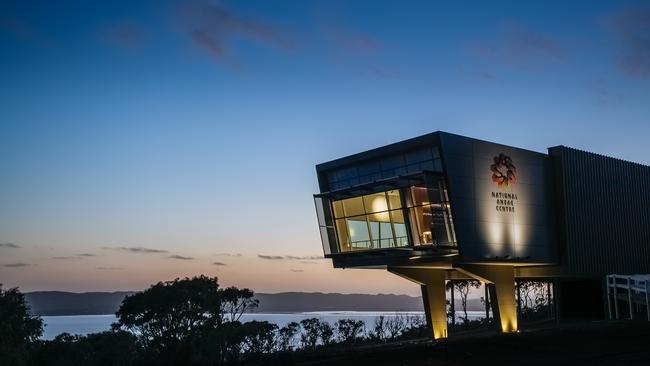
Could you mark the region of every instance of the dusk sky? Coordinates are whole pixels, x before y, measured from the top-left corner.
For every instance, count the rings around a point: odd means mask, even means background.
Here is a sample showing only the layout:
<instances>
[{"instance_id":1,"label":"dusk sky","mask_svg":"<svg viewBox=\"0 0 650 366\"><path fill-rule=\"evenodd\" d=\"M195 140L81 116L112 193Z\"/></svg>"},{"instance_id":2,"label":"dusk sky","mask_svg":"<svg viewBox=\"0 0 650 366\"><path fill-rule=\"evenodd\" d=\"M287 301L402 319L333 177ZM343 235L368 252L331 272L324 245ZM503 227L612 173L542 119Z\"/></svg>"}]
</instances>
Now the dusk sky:
<instances>
[{"instance_id":1,"label":"dusk sky","mask_svg":"<svg viewBox=\"0 0 650 366\"><path fill-rule=\"evenodd\" d=\"M317 192L315 164L412 137L440 130L543 152L550 146L565 145L650 165L650 4L646 2L602 1L422 2L400 1L59 1L0 0L0 283L23 290L97 291L142 289L154 282L199 274L218 276L222 284L249 287L258 292L301 291L420 294L419 286L382 270L333 270L330 260L323 260L312 194Z\"/></svg>"}]
</instances>

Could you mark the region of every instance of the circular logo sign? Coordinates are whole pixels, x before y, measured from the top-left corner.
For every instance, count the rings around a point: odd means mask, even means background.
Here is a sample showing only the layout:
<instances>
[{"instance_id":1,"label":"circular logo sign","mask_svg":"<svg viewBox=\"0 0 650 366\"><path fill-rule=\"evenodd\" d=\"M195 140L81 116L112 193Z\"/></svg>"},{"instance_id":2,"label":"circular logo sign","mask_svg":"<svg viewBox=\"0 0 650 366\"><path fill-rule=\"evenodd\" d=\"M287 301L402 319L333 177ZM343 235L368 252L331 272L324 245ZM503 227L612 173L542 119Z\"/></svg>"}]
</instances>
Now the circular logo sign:
<instances>
[{"instance_id":1,"label":"circular logo sign","mask_svg":"<svg viewBox=\"0 0 650 366\"><path fill-rule=\"evenodd\" d=\"M492 174L492 181L496 183L500 187L509 187L515 185L517 180L516 175L516 168L513 163L510 157L502 153L501 153L493 158L494 163L490 167Z\"/></svg>"}]
</instances>

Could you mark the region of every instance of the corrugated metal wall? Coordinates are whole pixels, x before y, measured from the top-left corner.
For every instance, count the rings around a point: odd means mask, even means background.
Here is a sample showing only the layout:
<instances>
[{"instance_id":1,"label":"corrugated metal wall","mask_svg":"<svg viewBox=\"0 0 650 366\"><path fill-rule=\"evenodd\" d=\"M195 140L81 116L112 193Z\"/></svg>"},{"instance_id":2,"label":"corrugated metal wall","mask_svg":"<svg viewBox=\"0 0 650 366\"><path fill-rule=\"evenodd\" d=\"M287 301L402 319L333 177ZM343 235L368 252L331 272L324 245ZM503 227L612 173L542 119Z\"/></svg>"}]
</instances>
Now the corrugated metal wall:
<instances>
[{"instance_id":1,"label":"corrugated metal wall","mask_svg":"<svg viewBox=\"0 0 650 366\"><path fill-rule=\"evenodd\" d=\"M650 167L562 146L548 149L554 164L557 186L559 228L560 234L560 261L571 273L600 275L612 273L650 273Z\"/></svg>"}]
</instances>

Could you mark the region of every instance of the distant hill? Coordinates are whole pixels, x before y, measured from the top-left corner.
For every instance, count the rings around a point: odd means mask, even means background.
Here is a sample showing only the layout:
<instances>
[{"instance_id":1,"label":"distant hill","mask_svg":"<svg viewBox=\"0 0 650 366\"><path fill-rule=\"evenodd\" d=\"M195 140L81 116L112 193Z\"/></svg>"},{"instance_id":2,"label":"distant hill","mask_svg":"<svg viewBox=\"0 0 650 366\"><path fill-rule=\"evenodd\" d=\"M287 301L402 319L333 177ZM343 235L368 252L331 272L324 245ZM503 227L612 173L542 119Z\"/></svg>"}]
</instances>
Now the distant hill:
<instances>
[{"instance_id":1,"label":"distant hill","mask_svg":"<svg viewBox=\"0 0 650 366\"><path fill-rule=\"evenodd\" d=\"M254 312L294 312L317 311L423 311L423 306L421 297L414 297L406 295L382 294L375 295L361 294L319 293L287 292L286 293L268 294L261 293L255 295L260 301L260 306Z\"/></svg>"},{"instance_id":2,"label":"distant hill","mask_svg":"<svg viewBox=\"0 0 650 366\"><path fill-rule=\"evenodd\" d=\"M41 291L25 293L25 297L30 304L33 313L39 315L85 315L108 314L115 313L124 298L134 292L94 292L78 293L55 291Z\"/></svg>"},{"instance_id":3,"label":"distant hill","mask_svg":"<svg viewBox=\"0 0 650 366\"><path fill-rule=\"evenodd\" d=\"M259 293L255 295L260 301L260 306L254 312L281 313L320 311L423 311L422 298L405 295L383 294L374 295L362 294L320 293L286 292L273 294ZM25 293L26 298L32 308L33 313L39 315L83 315L112 314L116 312L125 296L129 295L135 292L96 292L78 293L55 291L41 291ZM478 299L468 299L468 310L484 310ZM456 300L456 309L461 309L460 302Z\"/></svg>"}]
</instances>

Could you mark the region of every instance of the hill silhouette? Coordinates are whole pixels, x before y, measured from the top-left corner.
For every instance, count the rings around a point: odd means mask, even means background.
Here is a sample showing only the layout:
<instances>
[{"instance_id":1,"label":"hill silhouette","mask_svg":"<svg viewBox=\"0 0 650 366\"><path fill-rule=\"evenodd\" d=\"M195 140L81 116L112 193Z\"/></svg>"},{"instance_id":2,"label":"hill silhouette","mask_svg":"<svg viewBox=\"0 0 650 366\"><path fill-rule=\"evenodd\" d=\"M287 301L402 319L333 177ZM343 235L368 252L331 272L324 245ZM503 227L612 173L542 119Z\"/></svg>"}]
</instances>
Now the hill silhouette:
<instances>
[{"instance_id":1,"label":"hill silhouette","mask_svg":"<svg viewBox=\"0 0 650 366\"><path fill-rule=\"evenodd\" d=\"M283 313L323 311L423 311L422 297L390 294L351 294L329 293L284 292L285 293L257 293L256 298L260 300L260 306L254 311L260 313ZM135 293L126 291L120 292L92 292L78 293L58 291L38 291L24 294L30 305L34 314L47 316L60 315L88 315L111 314L116 312L125 296ZM483 306L478 299L468 299L468 310L484 310ZM460 310L460 303L456 300L456 309Z\"/></svg>"}]
</instances>

